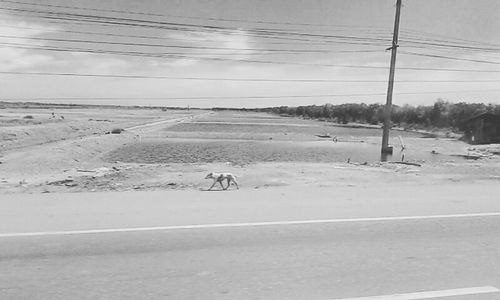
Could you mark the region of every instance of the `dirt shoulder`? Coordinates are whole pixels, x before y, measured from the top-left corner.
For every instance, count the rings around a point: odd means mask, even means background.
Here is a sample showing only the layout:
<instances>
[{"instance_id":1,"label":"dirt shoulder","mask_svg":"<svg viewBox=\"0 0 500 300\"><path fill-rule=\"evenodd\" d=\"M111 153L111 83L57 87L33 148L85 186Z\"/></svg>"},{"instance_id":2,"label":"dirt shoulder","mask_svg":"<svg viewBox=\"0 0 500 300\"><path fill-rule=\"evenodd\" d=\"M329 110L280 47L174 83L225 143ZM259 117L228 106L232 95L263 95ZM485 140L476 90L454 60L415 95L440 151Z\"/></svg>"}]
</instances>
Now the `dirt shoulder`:
<instances>
[{"instance_id":1,"label":"dirt shoulder","mask_svg":"<svg viewBox=\"0 0 500 300\"><path fill-rule=\"evenodd\" d=\"M51 193L70 192L184 190L204 191L212 184L203 178L210 172L231 172L237 175L242 191L292 187L313 188L364 187L382 184L420 187L424 186L475 181L494 184L500 180L500 160L495 146L470 146L454 139L431 139L408 133L403 138L408 149L395 151L393 161L405 161L413 164L379 163L379 129L355 128L340 128L320 122L278 117L265 114L225 112L189 111L173 112L132 110L100 112L99 120L114 120L95 135L93 110L71 111L75 121L69 117L57 122L47 121L48 127L36 127L42 125L24 124L22 129L35 135L37 139L21 138L2 151L0 170L0 193ZM79 128L94 128L93 130L79 130L79 134L69 133L64 129L71 123ZM125 128L121 134L105 134L111 127ZM50 132L52 138L43 138L37 131ZM400 139L396 134L392 140L396 150ZM336 140L317 137L326 135L335 136ZM37 119L35 112L22 111L18 115L30 113Z\"/></svg>"},{"instance_id":2,"label":"dirt shoulder","mask_svg":"<svg viewBox=\"0 0 500 300\"><path fill-rule=\"evenodd\" d=\"M88 109L54 110L56 117L65 115L64 119L52 119L52 110L40 109L30 110L9 109L0 112L3 121L10 120L17 125L0 127L0 133L3 142L0 153L0 192L39 192L39 186L52 185L52 182L67 179L82 170L91 170L105 167L101 156L111 149L139 141L142 135L154 130L156 126L169 126L208 113L204 111L176 111L166 112L159 110L134 110L124 109L118 110L106 109L102 110ZM30 115L39 123L25 122L23 115ZM112 134L113 129L121 129L119 134Z\"/></svg>"}]
</instances>

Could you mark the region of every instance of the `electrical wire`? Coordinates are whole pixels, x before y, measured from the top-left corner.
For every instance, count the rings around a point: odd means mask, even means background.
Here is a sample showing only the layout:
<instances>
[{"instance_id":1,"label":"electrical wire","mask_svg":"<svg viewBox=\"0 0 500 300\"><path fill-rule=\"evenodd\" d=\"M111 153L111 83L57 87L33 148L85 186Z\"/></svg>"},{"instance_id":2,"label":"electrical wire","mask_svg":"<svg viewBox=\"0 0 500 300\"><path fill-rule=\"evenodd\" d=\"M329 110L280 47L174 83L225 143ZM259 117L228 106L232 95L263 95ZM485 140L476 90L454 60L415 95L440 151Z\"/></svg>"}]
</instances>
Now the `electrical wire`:
<instances>
[{"instance_id":1,"label":"electrical wire","mask_svg":"<svg viewBox=\"0 0 500 300\"><path fill-rule=\"evenodd\" d=\"M170 45L146 43L117 42L107 41L101 41L81 39L72 39L31 37L27 37L4 35L0 35L0 38L19 39L25 40L46 41L58 42L73 43L100 44L105 45L132 46L143 47L166 48L191 49L208 50L237 51L247 51L270 52L277 52L300 53L331 53L333 50L323 49L314 50L298 49L288 49L290 48L282 49L258 48L241 48L219 47L196 46L176 45ZM334 53L337 51L333 51Z\"/></svg>"},{"instance_id":2,"label":"electrical wire","mask_svg":"<svg viewBox=\"0 0 500 300\"><path fill-rule=\"evenodd\" d=\"M464 58L452 57L440 55L431 54L419 53L407 51L399 51L400 54L417 56L426 57L436 58L452 60L464 61L480 63L495 64L500 64L500 62L471 59Z\"/></svg>"},{"instance_id":3,"label":"electrical wire","mask_svg":"<svg viewBox=\"0 0 500 300\"><path fill-rule=\"evenodd\" d=\"M355 93L351 94L329 94L307 95L272 95L242 96L217 96L185 97L184 96L178 97L169 96L167 97L44 97L22 98L13 98L5 97L4 100L30 100L34 101L41 100L125 100L129 99L138 100L211 100L218 99L222 100L241 99L270 99L293 98L312 98L335 97L348 97L371 96L385 96L387 93ZM396 95L410 95L433 94L460 93L481 92L495 92L500 91L500 89L487 89L483 90L468 90L438 91L416 92L407 92L393 93Z\"/></svg>"},{"instance_id":4,"label":"electrical wire","mask_svg":"<svg viewBox=\"0 0 500 300\"><path fill-rule=\"evenodd\" d=\"M283 79L261 78L239 78L217 77L202 77L180 76L161 76L122 74L102 74L82 73L60 72L62 73L50 72L33 72L11 71L0 71L0 74L9 75L28 75L51 76L61 76L84 77L113 78L144 79L152 79L185 80L208 81L221 81L244 82L290 82L297 83L301 82L308 83L386 83L386 80L356 80L334 79ZM398 80L397 83L499 83L500 79L496 80Z\"/></svg>"},{"instance_id":5,"label":"electrical wire","mask_svg":"<svg viewBox=\"0 0 500 300\"><path fill-rule=\"evenodd\" d=\"M209 21L226 22L234 22L256 24L281 25L312 26L310 27L346 28L353 29L353 28L365 30L368 29L375 29L371 26L365 26L341 24L337 25L307 23L285 22L254 20L229 19L225 18L200 17L190 16L184 16L169 14L165 14L151 13L131 11L111 9L102 9L79 7L75 6L59 5L35 3L6 0L0 0L0 2L33 6L49 8L60 8L77 10L99 12L107 12L123 14L134 15L159 17L178 18Z\"/></svg>"}]
</instances>

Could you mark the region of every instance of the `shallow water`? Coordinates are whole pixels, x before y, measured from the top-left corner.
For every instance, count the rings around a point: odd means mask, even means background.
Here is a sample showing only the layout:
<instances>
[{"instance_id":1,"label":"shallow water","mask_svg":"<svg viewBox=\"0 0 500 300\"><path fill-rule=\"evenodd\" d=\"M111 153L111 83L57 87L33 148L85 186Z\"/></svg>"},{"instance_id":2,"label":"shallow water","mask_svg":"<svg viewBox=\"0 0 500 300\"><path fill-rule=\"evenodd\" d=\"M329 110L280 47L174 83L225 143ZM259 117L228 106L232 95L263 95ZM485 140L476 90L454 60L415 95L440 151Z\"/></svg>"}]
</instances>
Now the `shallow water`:
<instances>
[{"instance_id":1,"label":"shallow water","mask_svg":"<svg viewBox=\"0 0 500 300\"><path fill-rule=\"evenodd\" d=\"M232 141L202 140L174 140L152 141L123 146L107 154L106 161L118 161L130 163L193 163L230 162L236 164L246 164L260 162L341 162L356 162L360 163L381 161L380 145L374 141L370 142L340 142L336 143L329 141L299 142L279 141L242 141L236 140ZM409 149L404 150L405 161L436 161L451 160L451 156L431 154L431 150L426 151L413 147L413 143L418 141L418 139L409 144ZM401 161L403 152L396 147L393 156L388 160Z\"/></svg>"},{"instance_id":2,"label":"shallow water","mask_svg":"<svg viewBox=\"0 0 500 300\"><path fill-rule=\"evenodd\" d=\"M246 164L260 162L355 162L360 163L381 161L380 147L382 132L381 128L354 128L346 126L339 126L335 123L280 117L267 114L224 112L207 115L192 122L186 122L167 127L160 133L150 140L145 139L140 143L124 146L109 153L105 158L109 161L118 161L136 163L192 163L229 162L237 164ZM443 140L427 139L420 133L391 130L389 143L394 145L394 154L387 160L400 161L404 158L405 161L446 161L453 160L452 156L432 153L463 153L464 145ZM401 139L406 146L405 150L401 152ZM318 137L322 135L331 137L323 139ZM333 142L333 137L337 138L338 142Z\"/></svg>"}]
</instances>

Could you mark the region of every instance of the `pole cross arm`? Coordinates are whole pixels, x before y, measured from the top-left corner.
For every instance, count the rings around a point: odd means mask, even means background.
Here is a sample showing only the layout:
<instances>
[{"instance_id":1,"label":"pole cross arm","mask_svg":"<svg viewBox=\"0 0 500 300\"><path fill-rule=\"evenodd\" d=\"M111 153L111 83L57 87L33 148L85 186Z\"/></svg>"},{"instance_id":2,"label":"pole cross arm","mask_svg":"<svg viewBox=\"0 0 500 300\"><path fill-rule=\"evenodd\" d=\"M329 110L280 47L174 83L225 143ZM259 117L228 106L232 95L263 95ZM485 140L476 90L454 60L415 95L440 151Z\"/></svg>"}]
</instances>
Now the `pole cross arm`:
<instances>
[{"instance_id":1,"label":"pole cross arm","mask_svg":"<svg viewBox=\"0 0 500 300\"><path fill-rule=\"evenodd\" d=\"M386 51L394 49L399 47L400 46L394 43L393 44L391 47L385 49Z\"/></svg>"}]
</instances>

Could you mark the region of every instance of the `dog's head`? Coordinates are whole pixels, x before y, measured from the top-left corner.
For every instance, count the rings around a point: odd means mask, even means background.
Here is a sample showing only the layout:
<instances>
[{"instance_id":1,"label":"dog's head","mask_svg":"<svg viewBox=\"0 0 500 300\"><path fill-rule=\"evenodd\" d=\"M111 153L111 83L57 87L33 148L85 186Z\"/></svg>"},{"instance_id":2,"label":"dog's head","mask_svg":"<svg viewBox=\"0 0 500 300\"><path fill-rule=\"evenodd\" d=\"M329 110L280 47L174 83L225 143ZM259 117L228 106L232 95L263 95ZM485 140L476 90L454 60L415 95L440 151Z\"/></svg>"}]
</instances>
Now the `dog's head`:
<instances>
[{"instance_id":1,"label":"dog's head","mask_svg":"<svg viewBox=\"0 0 500 300\"><path fill-rule=\"evenodd\" d=\"M213 179L214 178L214 174L212 171L211 173L207 174L205 178L206 179Z\"/></svg>"}]
</instances>

